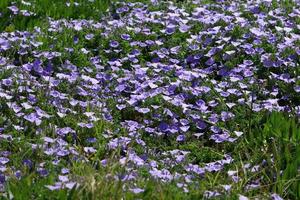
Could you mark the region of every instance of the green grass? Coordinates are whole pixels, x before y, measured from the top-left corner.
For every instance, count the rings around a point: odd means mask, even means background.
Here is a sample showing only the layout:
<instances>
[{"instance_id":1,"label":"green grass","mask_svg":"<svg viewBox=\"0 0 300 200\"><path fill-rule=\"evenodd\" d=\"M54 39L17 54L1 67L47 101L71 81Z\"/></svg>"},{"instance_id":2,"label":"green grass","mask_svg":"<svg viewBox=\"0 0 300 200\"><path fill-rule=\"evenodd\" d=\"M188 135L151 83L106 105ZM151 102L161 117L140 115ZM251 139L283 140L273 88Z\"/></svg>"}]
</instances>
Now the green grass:
<instances>
[{"instance_id":1,"label":"green grass","mask_svg":"<svg viewBox=\"0 0 300 200\"><path fill-rule=\"evenodd\" d=\"M281 113L274 113L264 116L252 131L251 134L245 133L246 137L238 141L231 153L235 161L230 167L227 167L228 170L237 170L240 178L239 184L234 184L230 194L221 196L217 199L237 199L239 193L255 197L263 198L267 196L269 191L275 192L285 198L292 199L296 199L300 198L300 177L297 171L300 161L297 156L300 152L300 128L297 124L297 119L289 117ZM71 190L50 191L44 186L54 184L57 172L54 168L47 177L41 177L33 172L28 174L20 180L12 179L7 183L6 188L7 194L13 195L15 199L122 199L134 199L138 198L145 199L202 199L204 191L216 188L221 188L221 185L230 184L231 180L226 173L226 170L216 173L207 174L204 179L200 180L198 184L192 184L188 187L191 192L185 193L178 189L175 183L161 183L149 177L147 169L141 169L137 172L142 176L136 182L140 187L145 188L145 192L141 194L135 194L122 190L130 185L130 181L124 182L114 180L110 177L122 173L125 169L116 162L112 156L110 161L109 167L95 167L100 162L102 155L96 155L89 164L77 163L73 163L70 167L73 178L82 184L79 188ZM196 142L179 148L191 151L191 157L199 159L198 162L220 159L216 150L211 151L208 148L202 149ZM245 191L243 187L257 179L261 179L261 185L256 189ZM261 166L258 171L252 172L241 167L248 163L253 166L259 163ZM106 128L111 126L107 124L100 129ZM19 143L19 148L27 147ZM37 155L36 153L28 152L27 154Z\"/></svg>"},{"instance_id":2,"label":"green grass","mask_svg":"<svg viewBox=\"0 0 300 200\"><path fill-rule=\"evenodd\" d=\"M41 0L27 1L35 5L34 7L22 4L20 0L14 1L16 6L21 10L27 10L36 14L33 16L29 16L25 17L20 15L15 16L6 8L12 5L12 0L0 0L0 8L2 15L0 19L0 31L30 30L36 26L44 26L45 23L47 23L47 17L55 19L85 19L100 20L101 16L107 11L111 2L110 0L96 0L92 2L85 0L70 1L64 0ZM80 5L76 6L73 2L76 2ZM70 2L70 6L65 5L68 2Z\"/></svg>"}]
</instances>

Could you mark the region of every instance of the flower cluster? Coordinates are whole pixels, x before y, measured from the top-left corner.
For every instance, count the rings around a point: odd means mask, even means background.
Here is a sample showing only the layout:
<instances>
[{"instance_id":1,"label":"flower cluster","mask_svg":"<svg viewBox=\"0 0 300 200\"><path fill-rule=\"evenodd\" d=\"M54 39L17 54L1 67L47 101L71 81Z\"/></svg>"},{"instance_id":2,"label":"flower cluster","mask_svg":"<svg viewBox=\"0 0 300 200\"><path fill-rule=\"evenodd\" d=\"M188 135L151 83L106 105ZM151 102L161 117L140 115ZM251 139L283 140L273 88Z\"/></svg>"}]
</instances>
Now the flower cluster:
<instances>
[{"instance_id":1,"label":"flower cluster","mask_svg":"<svg viewBox=\"0 0 300 200\"><path fill-rule=\"evenodd\" d=\"M204 4L196 0L187 9L171 2L133 3L117 3L117 8L100 20L85 20L49 19L48 26L30 31L1 32L0 37L0 127L0 184L4 184L6 180L13 176L21 178L28 168L37 172L43 177L49 174L48 164L56 166L56 170L62 170L53 185L45 185L51 190L66 188L70 189L81 184L70 179L68 166L73 162L91 162L96 154L104 150L101 167L109 165L108 159L113 159L126 169L124 173L115 176L115 179L132 182L140 177L139 170L144 168L152 178L165 182L176 181L178 187L187 192L189 184L199 182L207 175L226 170L234 160L230 151L221 151L220 148L233 145L247 133L248 123L242 120L264 112L287 112L295 116L300 116L300 74L299 67L300 47L299 3L289 11L278 8L273 11L271 1L266 0L238 1L219 1L214 4ZM200 153L204 149L216 148L218 155L216 159L196 159L194 150L186 147L190 144L195 144ZM30 155L25 153L22 163L11 162L10 158L21 154L25 149L14 150L9 144L18 144L18 141L24 141L30 150ZM222 190L204 192L205 197L213 197L230 191L232 185L225 185ZM20 10L16 5L8 7L12 16L21 14L25 16L36 15L32 12ZM239 181L238 173L228 170L228 176L233 184ZM144 189L131 187L132 193L142 193ZM247 185L245 189L255 188L259 182ZM39 159L33 160L36 155L45 156L45 161ZM278 194L273 194L272 198L279 199Z\"/></svg>"}]
</instances>

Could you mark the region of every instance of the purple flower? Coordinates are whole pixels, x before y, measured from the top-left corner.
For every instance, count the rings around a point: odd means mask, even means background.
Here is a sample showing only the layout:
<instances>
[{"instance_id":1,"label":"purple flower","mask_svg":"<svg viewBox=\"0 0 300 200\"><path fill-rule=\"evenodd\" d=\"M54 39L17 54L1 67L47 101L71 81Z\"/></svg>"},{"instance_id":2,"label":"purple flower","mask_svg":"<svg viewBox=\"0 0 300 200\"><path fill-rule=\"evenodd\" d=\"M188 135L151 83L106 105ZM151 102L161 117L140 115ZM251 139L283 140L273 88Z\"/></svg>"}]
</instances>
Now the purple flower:
<instances>
[{"instance_id":1,"label":"purple flower","mask_svg":"<svg viewBox=\"0 0 300 200\"><path fill-rule=\"evenodd\" d=\"M116 107L120 110L124 110L122 109L126 108L126 105L122 104L117 104Z\"/></svg>"},{"instance_id":2,"label":"purple flower","mask_svg":"<svg viewBox=\"0 0 300 200\"><path fill-rule=\"evenodd\" d=\"M180 129L182 132L187 132L189 130L190 126L181 126Z\"/></svg>"},{"instance_id":3,"label":"purple flower","mask_svg":"<svg viewBox=\"0 0 300 200\"><path fill-rule=\"evenodd\" d=\"M150 110L149 108L136 108L137 111L141 113L145 114L151 111Z\"/></svg>"},{"instance_id":4,"label":"purple flower","mask_svg":"<svg viewBox=\"0 0 300 200\"><path fill-rule=\"evenodd\" d=\"M0 184L4 184L6 180L6 179L5 175L4 175L0 173Z\"/></svg>"},{"instance_id":5,"label":"purple flower","mask_svg":"<svg viewBox=\"0 0 300 200\"><path fill-rule=\"evenodd\" d=\"M56 155L62 157L69 155L71 153L67 150L65 149L61 149L57 151Z\"/></svg>"},{"instance_id":6,"label":"purple flower","mask_svg":"<svg viewBox=\"0 0 300 200\"><path fill-rule=\"evenodd\" d=\"M119 42L115 41L111 41L110 44L111 47L116 48L119 46Z\"/></svg>"},{"instance_id":7,"label":"purple flower","mask_svg":"<svg viewBox=\"0 0 300 200\"><path fill-rule=\"evenodd\" d=\"M255 28L251 28L250 31L251 33L258 37L266 36L266 33L264 31L254 27Z\"/></svg>"},{"instance_id":8,"label":"purple flower","mask_svg":"<svg viewBox=\"0 0 300 200\"><path fill-rule=\"evenodd\" d=\"M97 150L95 148L91 147L84 147L84 151L87 153L95 153Z\"/></svg>"},{"instance_id":9,"label":"purple flower","mask_svg":"<svg viewBox=\"0 0 300 200\"><path fill-rule=\"evenodd\" d=\"M14 174L17 179L20 180L22 176L22 174L20 170L17 170Z\"/></svg>"},{"instance_id":10,"label":"purple flower","mask_svg":"<svg viewBox=\"0 0 300 200\"><path fill-rule=\"evenodd\" d=\"M32 123L35 123L37 127L38 126L42 123L42 121L36 113L32 113L28 115L23 116L25 117L23 118Z\"/></svg>"},{"instance_id":11,"label":"purple flower","mask_svg":"<svg viewBox=\"0 0 300 200\"><path fill-rule=\"evenodd\" d=\"M249 77L253 76L253 72L250 70L246 70L243 72L244 76L245 77Z\"/></svg>"},{"instance_id":12,"label":"purple flower","mask_svg":"<svg viewBox=\"0 0 300 200\"><path fill-rule=\"evenodd\" d=\"M9 6L8 9L12 11L14 15L15 13L15 15L18 14L19 9L17 8L19 7L17 7L13 5L14 6Z\"/></svg>"},{"instance_id":13,"label":"purple flower","mask_svg":"<svg viewBox=\"0 0 300 200\"><path fill-rule=\"evenodd\" d=\"M222 195L218 192L216 191L205 191L204 194L205 198L209 198L208 199Z\"/></svg>"},{"instance_id":14,"label":"purple flower","mask_svg":"<svg viewBox=\"0 0 300 200\"><path fill-rule=\"evenodd\" d=\"M234 131L234 133L235 133L237 137L239 137L243 135L243 132L238 131Z\"/></svg>"},{"instance_id":15,"label":"purple flower","mask_svg":"<svg viewBox=\"0 0 300 200\"><path fill-rule=\"evenodd\" d=\"M201 130L205 129L207 126L207 125L204 121L200 120L197 120L196 125L197 128Z\"/></svg>"},{"instance_id":16,"label":"purple flower","mask_svg":"<svg viewBox=\"0 0 300 200\"><path fill-rule=\"evenodd\" d=\"M69 189L73 189L78 183L74 182L69 182L65 184L65 187Z\"/></svg>"},{"instance_id":17,"label":"purple flower","mask_svg":"<svg viewBox=\"0 0 300 200\"><path fill-rule=\"evenodd\" d=\"M40 60L35 60L33 64L33 68L36 73L41 74L43 73L43 68L41 67L42 61Z\"/></svg>"},{"instance_id":18,"label":"purple flower","mask_svg":"<svg viewBox=\"0 0 300 200\"><path fill-rule=\"evenodd\" d=\"M65 128L58 128L56 132L57 134L61 136L65 136L70 133L75 133L75 132L72 128L68 127L63 127Z\"/></svg>"},{"instance_id":19,"label":"purple flower","mask_svg":"<svg viewBox=\"0 0 300 200\"><path fill-rule=\"evenodd\" d=\"M215 126L211 126L210 130L214 133L220 133L221 131L221 129L219 127Z\"/></svg>"},{"instance_id":20,"label":"purple flower","mask_svg":"<svg viewBox=\"0 0 300 200\"><path fill-rule=\"evenodd\" d=\"M239 194L239 200L249 200L249 198L245 196Z\"/></svg>"},{"instance_id":21,"label":"purple flower","mask_svg":"<svg viewBox=\"0 0 300 200\"><path fill-rule=\"evenodd\" d=\"M126 85L125 84L122 84L118 85L115 89L115 91L120 92L124 91L126 89Z\"/></svg>"},{"instance_id":22,"label":"purple flower","mask_svg":"<svg viewBox=\"0 0 300 200\"><path fill-rule=\"evenodd\" d=\"M122 34L121 37L123 40L129 41L131 38L132 37L128 34Z\"/></svg>"},{"instance_id":23,"label":"purple flower","mask_svg":"<svg viewBox=\"0 0 300 200\"><path fill-rule=\"evenodd\" d=\"M183 135L178 135L176 139L176 141L181 142L183 142L185 140L185 136Z\"/></svg>"},{"instance_id":24,"label":"purple flower","mask_svg":"<svg viewBox=\"0 0 300 200\"><path fill-rule=\"evenodd\" d=\"M24 165L29 168L31 169L33 166L33 162L31 160L27 159L23 160L23 165Z\"/></svg>"},{"instance_id":25,"label":"purple flower","mask_svg":"<svg viewBox=\"0 0 300 200\"><path fill-rule=\"evenodd\" d=\"M9 159L5 157L0 157L0 164L4 165L8 163L9 161Z\"/></svg>"},{"instance_id":26,"label":"purple flower","mask_svg":"<svg viewBox=\"0 0 300 200\"><path fill-rule=\"evenodd\" d=\"M64 182L68 182L69 180L68 176L63 175L59 175L58 177L59 181Z\"/></svg>"},{"instance_id":27,"label":"purple flower","mask_svg":"<svg viewBox=\"0 0 300 200\"><path fill-rule=\"evenodd\" d=\"M271 195L271 196L273 200L283 200L283 198L281 198L278 194L274 193Z\"/></svg>"},{"instance_id":28,"label":"purple flower","mask_svg":"<svg viewBox=\"0 0 300 200\"><path fill-rule=\"evenodd\" d=\"M21 111L22 109L23 108L19 106L15 103L9 103L11 102L7 103L8 107L12 109L13 109L14 112L17 113Z\"/></svg>"},{"instance_id":29,"label":"purple flower","mask_svg":"<svg viewBox=\"0 0 300 200\"><path fill-rule=\"evenodd\" d=\"M165 32L167 35L171 35L171 34L175 33L176 30L175 27L167 27L165 31Z\"/></svg>"},{"instance_id":30,"label":"purple flower","mask_svg":"<svg viewBox=\"0 0 300 200\"><path fill-rule=\"evenodd\" d=\"M38 170L37 168L37 172L41 175L39 176L45 177L49 175L49 174L48 170L47 170L43 168L39 168Z\"/></svg>"},{"instance_id":31,"label":"purple flower","mask_svg":"<svg viewBox=\"0 0 300 200\"><path fill-rule=\"evenodd\" d=\"M133 188L128 190L130 190L130 191L136 194L138 194L143 192L146 190L139 188Z\"/></svg>"},{"instance_id":32,"label":"purple flower","mask_svg":"<svg viewBox=\"0 0 300 200\"><path fill-rule=\"evenodd\" d=\"M300 93L300 86L295 86L294 89L297 93Z\"/></svg>"},{"instance_id":33,"label":"purple flower","mask_svg":"<svg viewBox=\"0 0 300 200\"><path fill-rule=\"evenodd\" d=\"M102 166L106 166L107 164L107 160L105 159L103 160L100 161L100 162Z\"/></svg>"},{"instance_id":34,"label":"purple flower","mask_svg":"<svg viewBox=\"0 0 300 200\"><path fill-rule=\"evenodd\" d=\"M230 191L232 187L232 185L222 185L222 186L226 192Z\"/></svg>"},{"instance_id":35,"label":"purple flower","mask_svg":"<svg viewBox=\"0 0 300 200\"><path fill-rule=\"evenodd\" d=\"M199 50L201 48L196 44L191 44L190 46L189 44L189 49L191 49L193 51Z\"/></svg>"},{"instance_id":36,"label":"purple flower","mask_svg":"<svg viewBox=\"0 0 300 200\"><path fill-rule=\"evenodd\" d=\"M87 34L85 37L85 39L90 40L94 38L94 34Z\"/></svg>"},{"instance_id":37,"label":"purple flower","mask_svg":"<svg viewBox=\"0 0 300 200\"><path fill-rule=\"evenodd\" d=\"M58 184L56 185L45 185L45 187L52 191L55 190L60 190L62 186Z\"/></svg>"},{"instance_id":38,"label":"purple flower","mask_svg":"<svg viewBox=\"0 0 300 200\"><path fill-rule=\"evenodd\" d=\"M13 82L12 79L2 79L2 84L6 86L11 86Z\"/></svg>"},{"instance_id":39,"label":"purple flower","mask_svg":"<svg viewBox=\"0 0 300 200\"><path fill-rule=\"evenodd\" d=\"M78 127L79 126L83 128L85 127L86 128L90 129L94 127L93 123L78 123Z\"/></svg>"},{"instance_id":40,"label":"purple flower","mask_svg":"<svg viewBox=\"0 0 300 200\"><path fill-rule=\"evenodd\" d=\"M189 31L191 27L185 24L182 24L182 26L181 24L179 28L180 32L184 33Z\"/></svg>"},{"instance_id":41,"label":"purple flower","mask_svg":"<svg viewBox=\"0 0 300 200\"><path fill-rule=\"evenodd\" d=\"M208 59L205 63L206 65L210 66L214 64L215 62L213 58L212 57Z\"/></svg>"},{"instance_id":42,"label":"purple flower","mask_svg":"<svg viewBox=\"0 0 300 200\"><path fill-rule=\"evenodd\" d=\"M61 171L62 174L67 174L71 171L70 170L66 168L62 168Z\"/></svg>"},{"instance_id":43,"label":"purple flower","mask_svg":"<svg viewBox=\"0 0 300 200\"><path fill-rule=\"evenodd\" d=\"M164 132L168 130L169 126L167 123L163 122L160 123L158 129L159 127L160 131Z\"/></svg>"},{"instance_id":44,"label":"purple flower","mask_svg":"<svg viewBox=\"0 0 300 200\"><path fill-rule=\"evenodd\" d=\"M209 108L205 105L207 104L201 99L197 101L196 100L196 105L199 106L199 107L201 111L205 111Z\"/></svg>"}]
</instances>

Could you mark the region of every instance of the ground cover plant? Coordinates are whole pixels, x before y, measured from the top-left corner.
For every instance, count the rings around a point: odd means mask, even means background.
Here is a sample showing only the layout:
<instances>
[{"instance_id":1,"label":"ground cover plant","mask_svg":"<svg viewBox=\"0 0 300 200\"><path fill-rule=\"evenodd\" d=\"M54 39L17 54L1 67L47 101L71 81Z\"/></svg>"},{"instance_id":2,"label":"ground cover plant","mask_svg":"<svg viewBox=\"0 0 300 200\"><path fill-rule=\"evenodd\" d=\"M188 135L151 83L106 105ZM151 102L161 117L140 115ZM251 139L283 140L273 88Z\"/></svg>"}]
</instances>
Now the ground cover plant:
<instances>
[{"instance_id":1,"label":"ground cover plant","mask_svg":"<svg viewBox=\"0 0 300 200\"><path fill-rule=\"evenodd\" d=\"M300 122L300 2L296 0L261 0L241 1L211 0L161 1L157 0L129 1L80 0L74 1L26 0L0 0L0 199L241 199L300 199Z\"/></svg>"}]
</instances>

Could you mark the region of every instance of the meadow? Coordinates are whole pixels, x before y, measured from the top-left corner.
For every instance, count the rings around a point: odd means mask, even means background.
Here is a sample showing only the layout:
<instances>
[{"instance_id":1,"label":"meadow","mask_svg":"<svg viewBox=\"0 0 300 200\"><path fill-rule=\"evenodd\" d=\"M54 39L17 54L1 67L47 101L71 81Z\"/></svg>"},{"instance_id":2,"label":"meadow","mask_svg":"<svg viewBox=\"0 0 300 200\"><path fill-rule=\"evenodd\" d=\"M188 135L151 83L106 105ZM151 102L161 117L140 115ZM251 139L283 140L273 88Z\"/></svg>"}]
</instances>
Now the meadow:
<instances>
[{"instance_id":1,"label":"meadow","mask_svg":"<svg viewBox=\"0 0 300 200\"><path fill-rule=\"evenodd\" d=\"M300 199L300 15L300 0L252 0L248 1L232 0L132 0L120 1L98 0L0 0L0 199L147 199L151 200L188 199L226 199L230 200L265 199Z\"/></svg>"}]
</instances>

